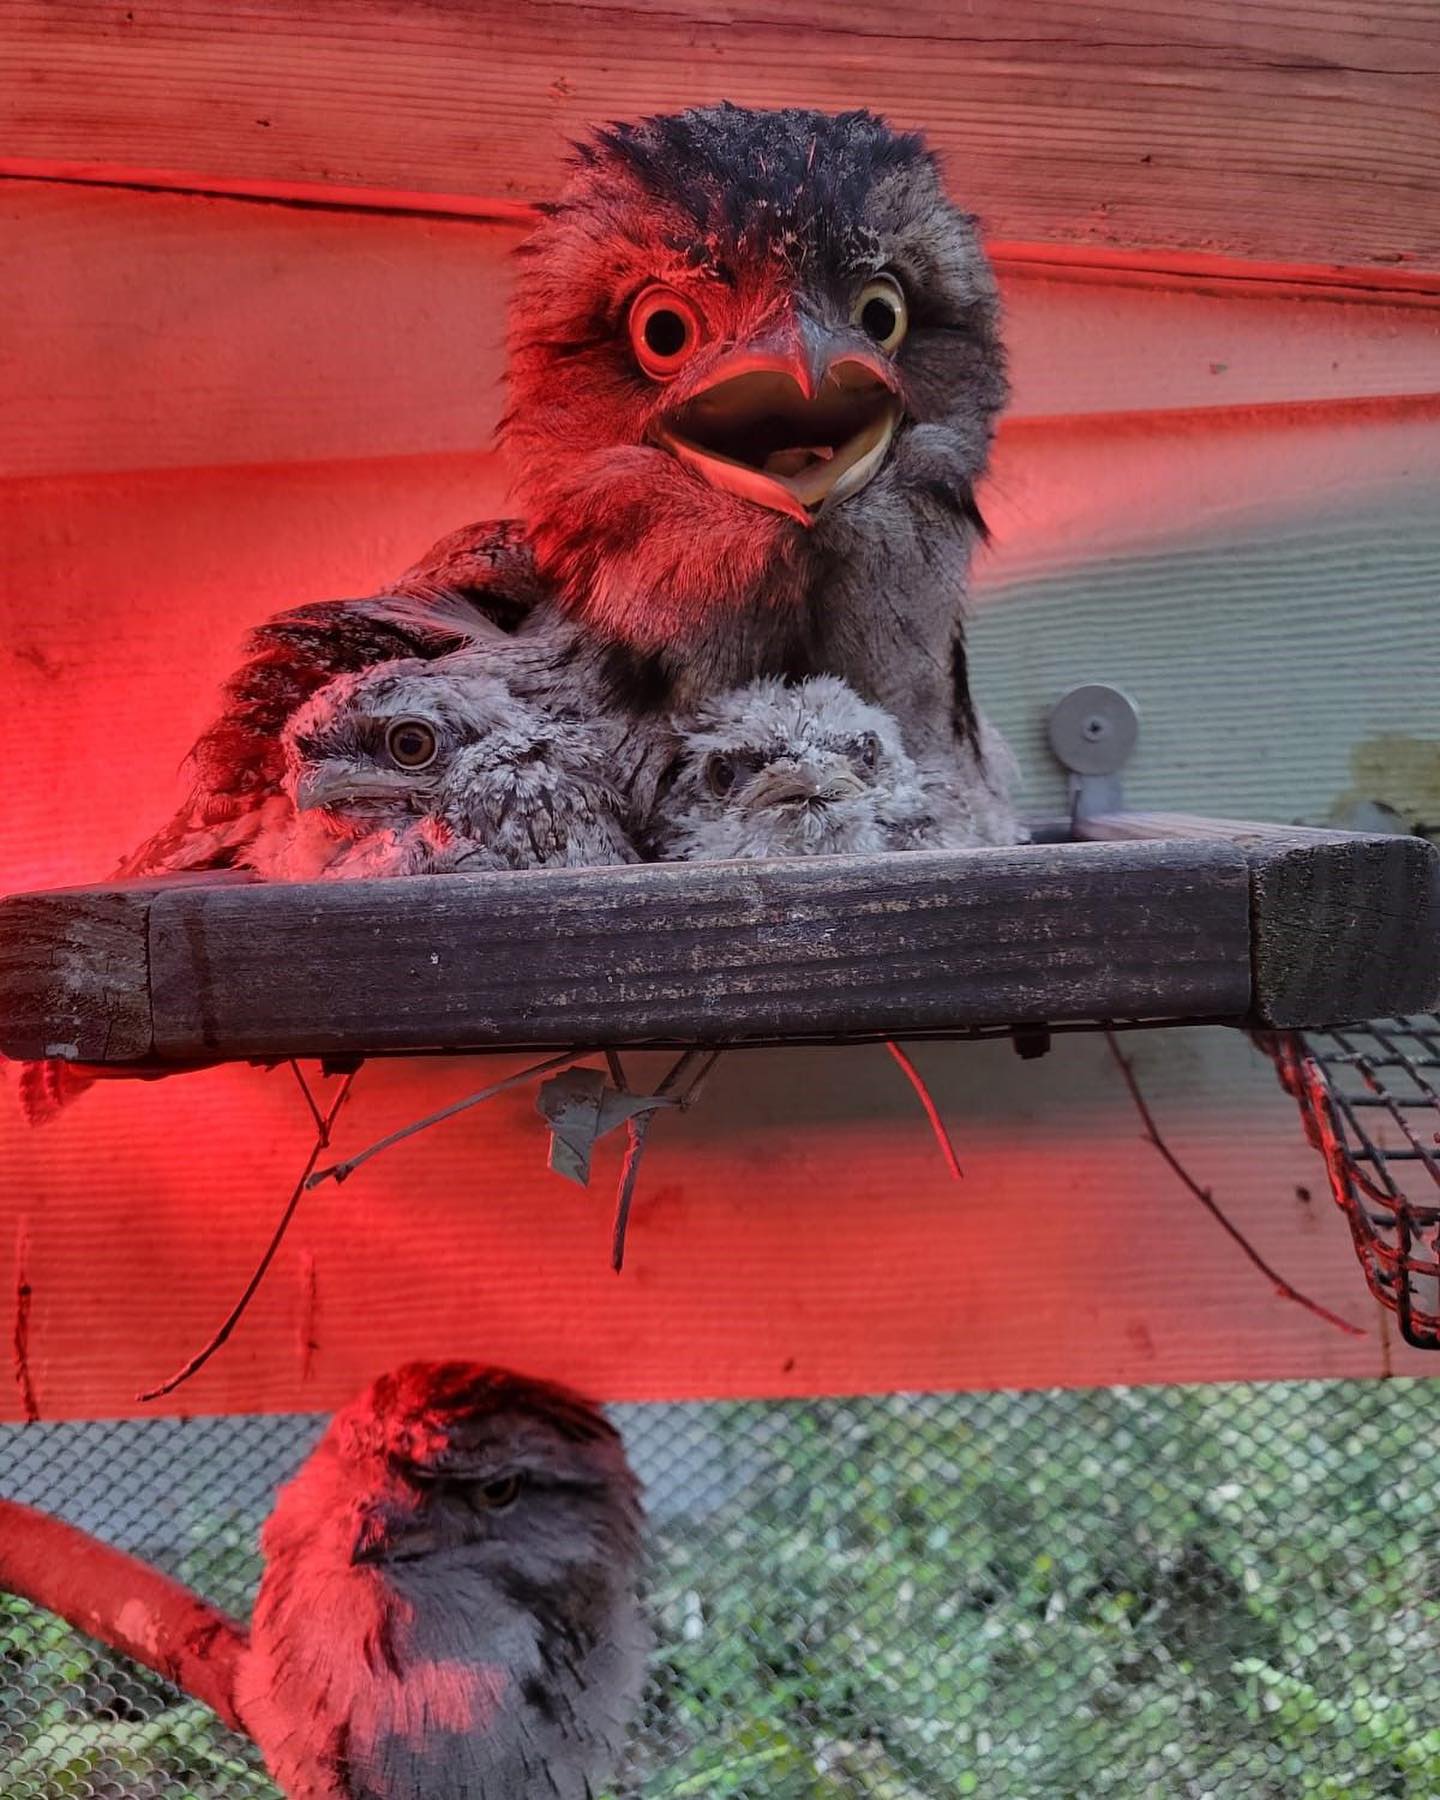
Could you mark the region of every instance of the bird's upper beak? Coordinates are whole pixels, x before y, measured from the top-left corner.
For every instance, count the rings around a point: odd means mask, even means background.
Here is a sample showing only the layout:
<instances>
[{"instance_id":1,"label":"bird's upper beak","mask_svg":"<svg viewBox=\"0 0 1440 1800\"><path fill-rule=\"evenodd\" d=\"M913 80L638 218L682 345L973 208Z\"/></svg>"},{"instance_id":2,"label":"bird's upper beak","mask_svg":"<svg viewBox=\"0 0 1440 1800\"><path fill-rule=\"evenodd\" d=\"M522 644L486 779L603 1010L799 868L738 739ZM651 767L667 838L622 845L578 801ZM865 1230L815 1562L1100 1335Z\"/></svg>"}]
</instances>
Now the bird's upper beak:
<instances>
[{"instance_id":1,"label":"bird's upper beak","mask_svg":"<svg viewBox=\"0 0 1440 1800\"><path fill-rule=\"evenodd\" d=\"M731 352L652 429L652 438L713 485L812 526L821 508L855 494L882 466L902 412L896 371L884 355L797 315L781 327Z\"/></svg>"},{"instance_id":2,"label":"bird's upper beak","mask_svg":"<svg viewBox=\"0 0 1440 1800\"><path fill-rule=\"evenodd\" d=\"M340 805L351 807L368 801L377 803L392 802L398 797L408 797L415 792L415 779L401 772L379 769L357 770L346 764L324 763L303 772L295 783L295 806L298 811L325 809Z\"/></svg>"}]
</instances>

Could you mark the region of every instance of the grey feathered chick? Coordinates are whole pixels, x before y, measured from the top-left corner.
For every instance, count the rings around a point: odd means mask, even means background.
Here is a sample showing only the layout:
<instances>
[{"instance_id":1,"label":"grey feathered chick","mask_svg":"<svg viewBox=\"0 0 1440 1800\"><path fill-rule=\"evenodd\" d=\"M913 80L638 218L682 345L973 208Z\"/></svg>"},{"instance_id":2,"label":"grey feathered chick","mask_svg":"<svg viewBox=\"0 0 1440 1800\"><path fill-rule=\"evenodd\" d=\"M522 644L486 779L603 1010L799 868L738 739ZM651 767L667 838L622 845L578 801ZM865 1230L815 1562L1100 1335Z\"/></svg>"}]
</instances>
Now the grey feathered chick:
<instances>
[{"instance_id":1,"label":"grey feathered chick","mask_svg":"<svg viewBox=\"0 0 1440 1800\"><path fill-rule=\"evenodd\" d=\"M834 677L818 677L793 684L764 679L706 703L681 727L681 748L673 779L659 800L651 838L660 855L679 861L870 853L918 848L941 841L935 812L893 719Z\"/></svg>"},{"instance_id":2,"label":"grey feathered chick","mask_svg":"<svg viewBox=\"0 0 1440 1800\"><path fill-rule=\"evenodd\" d=\"M563 718L518 695L484 654L463 653L433 662L410 659L335 679L299 708L283 732L287 791L294 809L250 847L249 864L273 879L332 879L551 866L592 866L637 860L620 823L621 801L609 772L606 740L579 720Z\"/></svg>"},{"instance_id":3,"label":"grey feathered chick","mask_svg":"<svg viewBox=\"0 0 1440 1800\"><path fill-rule=\"evenodd\" d=\"M237 1688L239 1712L290 1800L594 1800L615 1762L641 1691L648 1640L637 1597L642 1517L638 1488L617 1433L589 1403L555 1385L465 1363L414 1364L382 1377L335 1419L299 1474L281 1493L263 1532L265 1566Z\"/></svg>"}]
</instances>

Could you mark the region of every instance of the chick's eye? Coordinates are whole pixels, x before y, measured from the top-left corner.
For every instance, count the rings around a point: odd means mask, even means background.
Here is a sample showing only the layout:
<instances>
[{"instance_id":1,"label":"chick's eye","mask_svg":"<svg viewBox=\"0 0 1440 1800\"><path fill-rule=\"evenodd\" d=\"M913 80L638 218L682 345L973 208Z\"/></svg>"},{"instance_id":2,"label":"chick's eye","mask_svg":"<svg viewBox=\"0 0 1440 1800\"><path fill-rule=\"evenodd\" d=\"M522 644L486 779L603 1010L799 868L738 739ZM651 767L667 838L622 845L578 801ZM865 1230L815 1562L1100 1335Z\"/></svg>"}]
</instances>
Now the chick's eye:
<instances>
[{"instance_id":1,"label":"chick's eye","mask_svg":"<svg viewBox=\"0 0 1440 1800\"><path fill-rule=\"evenodd\" d=\"M503 1510L514 1504L521 1490L523 1478L517 1473L511 1473L480 1485L476 1491L476 1497L480 1505L491 1512Z\"/></svg>"},{"instance_id":2,"label":"chick's eye","mask_svg":"<svg viewBox=\"0 0 1440 1800\"><path fill-rule=\"evenodd\" d=\"M905 337L908 326L908 309L904 292L899 283L892 275L882 273L867 281L857 296L852 308L851 319L882 349L890 353L897 349Z\"/></svg>"},{"instance_id":3,"label":"chick's eye","mask_svg":"<svg viewBox=\"0 0 1440 1800\"><path fill-rule=\"evenodd\" d=\"M635 301L629 314L629 334L634 354L644 372L654 380L666 380L677 374L699 348L703 334L699 313L690 302L672 289L657 285L644 290Z\"/></svg>"},{"instance_id":4,"label":"chick's eye","mask_svg":"<svg viewBox=\"0 0 1440 1800\"><path fill-rule=\"evenodd\" d=\"M880 751L879 737L874 732L867 732L858 739L854 748L854 754L861 767L868 771L874 771L878 764Z\"/></svg>"},{"instance_id":5,"label":"chick's eye","mask_svg":"<svg viewBox=\"0 0 1440 1800\"><path fill-rule=\"evenodd\" d=\"M705 782L713 795L723 798L733 788L737 772L734 762L728 757L717 753L710 756L705 763Z\"/></svg>"},{"instance_id":6,"label":"chick's eye","mask_svg":"<svg viewBox=\"0 0 1440 1800\"><path fill-rule=\"evenodd\" d=\"M418 720L398 720L391 725L386 734L386 749L392 761L400 768L413 771L423 769L434 761L438 748L436 733L428 723Z\"/></svg>"}]
</instances>

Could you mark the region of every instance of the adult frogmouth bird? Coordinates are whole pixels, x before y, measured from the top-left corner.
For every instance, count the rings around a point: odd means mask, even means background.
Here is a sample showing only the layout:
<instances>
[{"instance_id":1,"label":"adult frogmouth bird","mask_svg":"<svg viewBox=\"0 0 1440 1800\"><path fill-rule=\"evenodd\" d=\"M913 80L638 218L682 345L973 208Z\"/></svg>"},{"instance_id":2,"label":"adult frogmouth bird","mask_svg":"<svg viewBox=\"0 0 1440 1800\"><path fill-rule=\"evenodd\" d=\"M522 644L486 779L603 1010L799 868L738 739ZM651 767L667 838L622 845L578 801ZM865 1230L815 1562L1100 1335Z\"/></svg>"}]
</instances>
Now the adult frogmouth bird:
<instances>
[{"instance_id":1,"label":"adult frogmouth bird","mask_svg":"<svg viewBox=\"0 0 1440 1800\"><path fill-rule=\"evenodd\" d=\"M0 1592L17 1594L167 1678L254 1739L287 1800L595 1800L618 1758L643 1685L649 1636L638 1596L642 1519L639 1490L616 1431L593 1406L565 1388L500 1369L460 1362L413 1363L381 1376L339 1414L278 1500L262 1533L264 1568L249 1630L158 1570L33 1509L0 1499Z\"/></svg>"},{"instance_id":2,"label":"adult frogmouth bird","mask_svg":"<svg viewBox=\"0 0 1440 1800\"><path fill-rule=\"evenodd\" d=\"M1006 388L994 282L971 219L948 199L925 142L865 112L753 111L723 104L604 129L579 150L566 188L522 249L511 308L509 402L503 430L519 517L456 531L381 597L307 605L262 625L194 757L192 802L128 864L130 870L207 867L234 860L285 784L281 729L293 710L332 677L387 659L446 655L486 625L569 635L565 661L597 705L623 718L651 717L760 677L836 673L893 715L928 784L972 782L985 754L969 689L962 612L971 554L983 528L975 497ZM1014 830L1002 807L994 816L1001 837Z\"/></svg>"},{"instance_id":3,"label":"adult frogmouth bird","mask_svg":"<svg viewBox=\"0 0 1440 1800\"><path fill-rule=\"evenodd\" d=\"M472 1364L418 1364L382 1377L334 1419L320 1444L280 1497L262 1535L265 1568L237 1681L237 1708L288 1800L593 1800L618 1757L643 1682L648 1636L637 1598L642 1516L636 1484L615 1431L592 1406L559 1387Z\"/></svg>"}]
</instances>

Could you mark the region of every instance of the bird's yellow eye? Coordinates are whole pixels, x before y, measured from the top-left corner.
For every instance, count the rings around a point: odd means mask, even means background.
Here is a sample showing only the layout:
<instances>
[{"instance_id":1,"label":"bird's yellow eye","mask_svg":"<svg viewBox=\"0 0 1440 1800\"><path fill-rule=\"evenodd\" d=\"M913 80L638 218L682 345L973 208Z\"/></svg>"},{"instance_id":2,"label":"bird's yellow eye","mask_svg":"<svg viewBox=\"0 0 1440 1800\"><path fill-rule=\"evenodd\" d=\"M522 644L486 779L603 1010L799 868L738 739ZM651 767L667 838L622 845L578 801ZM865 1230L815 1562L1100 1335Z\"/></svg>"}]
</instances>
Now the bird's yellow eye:
<instances>
[{"instance_id":1,"label":"bird's yellow eye","mask_svg":"<svg viewBox=\"0 0 1440 1800\"><path fill-rule=\"evenodd\" d=\"M476 1500L482 1508L492 1511L503 1510L513 1504L521 1491L522 1477L517 1473L511 1473L480 1485L475 1491Z\"/></svg>"},{"instance_id":2,"label":"bird's yellow eye","mask_svg":"<svg viewBox=\"0 0 1440 1800\"><path fill-rule=\"evenodd\" d=\"M729 793L735 783L737 771L732 759L720 753L714 753L707 758L704 771L706 783L713 795L722 798Z\"/></svg>"},{"instance_id":3,"label":"bird's yellow eye","mask_svg":"<svg viewBox=\"0 0 1440 1800\"><path fill-rule=\"evenodd\" d=\"M703 330L699 314L689 301L673 290L662 285L652 285L641 293L632 305L629 316L629 335L634 353L642 370L654 380L663 381L677 375L701 345Z\"/></svg>"},{"instance_id":4,"label":"bird's yellow eye","mask_svg":"<svg viewBox=\"0 0 1440 1800\"><path fill-rule=\"evenodd\" d=\"M908 307L903 289L892 275L881 273L868 280L858 294L852 308L851 319L885 352L894 352L904 339L908 326Z\"/></svg>"},{"instance_id":5,"label":"bird's yellow eye","mask_svg":"<svg viewBox=\"0 0 1440 1800\"><path fill-rule=\"evenodd\" d=\"M401 719L391 724L387 730L385 742L387 753L395 765L407 771L419 771L429 766L435 759L438 749L438 741L433 727L423 720Z\"/></svg>"}]
</instances>

